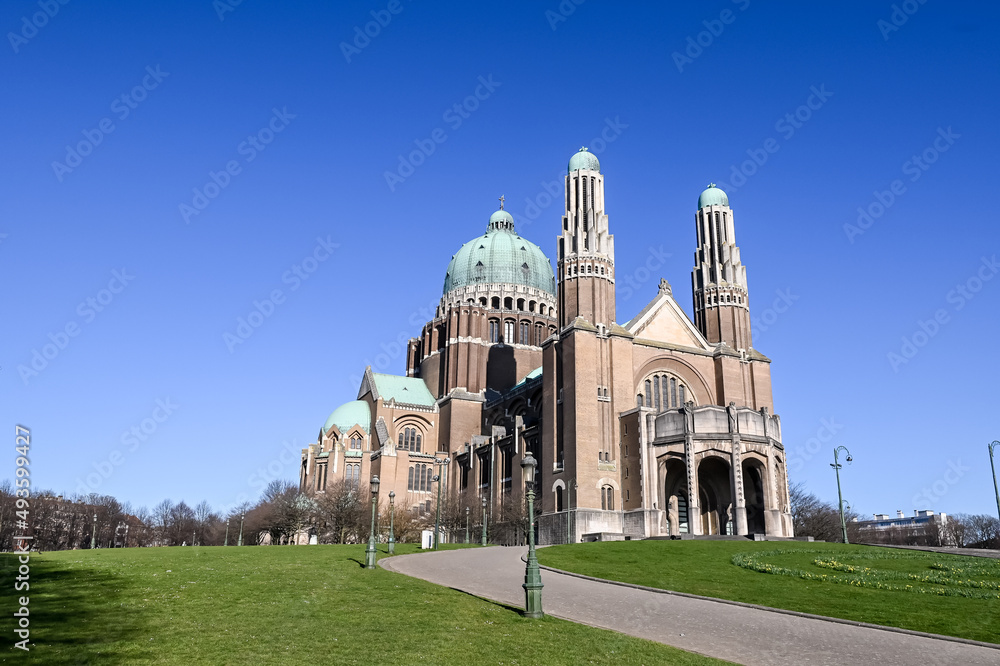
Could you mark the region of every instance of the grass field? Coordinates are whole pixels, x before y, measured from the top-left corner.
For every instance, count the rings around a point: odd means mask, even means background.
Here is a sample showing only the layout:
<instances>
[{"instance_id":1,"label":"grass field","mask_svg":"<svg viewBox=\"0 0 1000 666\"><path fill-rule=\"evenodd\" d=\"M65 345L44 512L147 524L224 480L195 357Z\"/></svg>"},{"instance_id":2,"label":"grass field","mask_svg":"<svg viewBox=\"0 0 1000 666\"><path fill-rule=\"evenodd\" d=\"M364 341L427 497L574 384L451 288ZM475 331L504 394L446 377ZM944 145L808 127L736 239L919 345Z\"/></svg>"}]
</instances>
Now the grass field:
<instances>
[{"instance_id":1,"label":"grass field","mask_svg":"<svg viewBox=\"0 0 1000 666\"><path fill-rule=\"evenodd\" d=\"M546 547L538 551L540 564L591 576L664 589L834 617L997 643L1000 639L1000 560L838 544L793 542L683 541L675 540L591 543Z\"/></svg>"},{"instance_id":2,"label":"grass field","mask_svg":"<svg viewBox=\"0 0 1000 666\"><path fill-rule=\"evenodd\" d=\"M69 551L31 556L30 592L13 592L15 556L0 555L2 567L2 661L56 666L74 664L275 664L649 664L703 665L723 663L647 641L555 619L527 620L515 610L462 593L380 569L362 570L363 546L282 547L199 547ZM31 650L28 654L12 647L15 640L13 618L17 596L30 595ZM399 545L398 553L414 552L412 545Z\"/></svg>"}]
</instances>

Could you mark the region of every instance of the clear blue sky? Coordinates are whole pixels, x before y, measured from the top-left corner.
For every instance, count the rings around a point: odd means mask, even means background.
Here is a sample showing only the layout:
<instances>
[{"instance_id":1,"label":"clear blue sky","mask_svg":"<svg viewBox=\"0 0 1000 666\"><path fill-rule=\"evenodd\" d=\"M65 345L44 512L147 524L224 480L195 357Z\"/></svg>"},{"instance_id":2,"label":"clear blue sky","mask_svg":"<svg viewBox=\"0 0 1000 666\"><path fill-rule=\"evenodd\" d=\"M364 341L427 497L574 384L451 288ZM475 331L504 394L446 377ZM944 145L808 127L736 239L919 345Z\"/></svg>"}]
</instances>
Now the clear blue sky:
<instances>
[{"instance_id":1,"label":"clear blue sky","mask_svg":"<svg viewBox=\"0 0 1000 666\"><path fill-rule=\"evenodd\" d=\"M174 3L70 2L45 21L35 2L11 0L0 15L4 168L0 184L0 276L4 311L0 357L0 417L12 447L16 422L33 428L32 473L35 486L71 494L100 467L111 473L91 488L145 506L166 498L223 506L257 493L268 478L297 479L298 449L312 441L329 412L357 394L357 378L367 362L394 374L405 370L397 341L416 334L440 295L446 265L457 247L483 230L502 193L521 231L553 256L561 203L545 205L544 184L561 178L568 156L615 124L601 157L619 276L644 277L643 265L665 252L670 258L631 294L618 284L618 319L626 322L655 295L658 277L666 277L689 314L696 198L709 181L727 184L750 286L757 347L773 359L774 401L790 456L792 480L833 501L832 446L846 445L855 458L843 476L845 497L863 514L928 507L949 512L994 511L986 444L1000 435L997 414L999 280L983 261L1000 253L995 215L998 85L997 7L985 2L913 2L897 31L891 2L789 3L738 2L625 4L602 1L552 2L468 3L388 2L244 2L226 12L210 0ZM274 311L240 344L225 340L256 307ZM430 141L435 148L410 175L399 160ZM763 163L743 183L732 171L754 155ZM387 24L351 46L374 12ZM48 343L51 358L37 375L24 373ZM467 118L448 111L479 91ZM858 227L859 206L877 214ZM0 477L12 477L12 449ZM389 187L386 171L407 175ZM281 289L277 306L262 302ZM135 427L145 439L122 437Z\"/></svg>"}]
</instances>

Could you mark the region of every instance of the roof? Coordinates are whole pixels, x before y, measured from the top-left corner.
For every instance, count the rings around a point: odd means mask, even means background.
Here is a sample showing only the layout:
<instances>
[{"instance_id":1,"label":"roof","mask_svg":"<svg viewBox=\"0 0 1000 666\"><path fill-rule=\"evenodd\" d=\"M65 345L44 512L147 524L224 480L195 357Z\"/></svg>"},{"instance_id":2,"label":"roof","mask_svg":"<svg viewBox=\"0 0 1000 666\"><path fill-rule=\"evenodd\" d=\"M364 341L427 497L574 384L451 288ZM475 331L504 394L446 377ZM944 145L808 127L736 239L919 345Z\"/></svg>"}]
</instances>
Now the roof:
<instances>
[{"instance_id":1,"label":"roof","mask_svg":"<svg viewBox=\"0 0 1000 666\"><path fill-rule=\"evenodd\" d=\"M590 170L600 172L600 163L596 156L589 152L586 147L581 147L579 151L571 157L568 166L568 171L571 172L579 170Z\"/></svg>"},{"instance_id":2,"label":"roof","mask_svg":"<svg viewBox=\"0 0 1000 666\"><path fill-rule=\"evenodd\" d=\"M372 373L378 395L384 401L394 400L399 403L431 407L435 405L436 400L427 388L423 380L415 377L406 377L376 373Z\"/></svg>"},{"instance_id":3,"label":"roof","mask_svg":"<svg viewBox=\"0 0 1000 666\"><path fill-rule=\"evenodd\" d=\"M729 202L728 197L724 191L720 189L712 182L699 196L698 205L699 210L708 206L716 205L729 206Z\"/></svg>"},{"instance_id":4,"label":"roof","mask_svg":"<svg viewBox=\"0 0 1000 666\"><path fill-rule=\"evenodd\" d=\"M370 408L367 402L360 400L350 402L346 403L337 408L327 419L322 429L322 433L326 433L329 429L335 425L342 433L346 433L353 425L360 425L366 432L370 432L371 422Z\"/></svg>"},{"instance_id":5,"label":"roof","mask_svg":"<svg viewBox=\"0 0 1000 666\"><path fill-rule=\"evenodd\" d=\"M522 385L527 383L531 380L542 376L543 369L542 365L530 372L516 384L514 388Z\"/></svg>"},{"instance_id":6,"label":"roof","mask_svg":"<svg viewBox=\"0 0 1000 666\"><path fill-rule=\"evenodd\" d=\"M539 289L554 295L556 290L554 273L549 259L539 246L519 236L515 230L512 216L507 211L499 210L492 215L486 233L465 243L453 256L448 266L444 283L443 294L477 284L505 284L522 285Z\"/></svg>"}]
</instances>

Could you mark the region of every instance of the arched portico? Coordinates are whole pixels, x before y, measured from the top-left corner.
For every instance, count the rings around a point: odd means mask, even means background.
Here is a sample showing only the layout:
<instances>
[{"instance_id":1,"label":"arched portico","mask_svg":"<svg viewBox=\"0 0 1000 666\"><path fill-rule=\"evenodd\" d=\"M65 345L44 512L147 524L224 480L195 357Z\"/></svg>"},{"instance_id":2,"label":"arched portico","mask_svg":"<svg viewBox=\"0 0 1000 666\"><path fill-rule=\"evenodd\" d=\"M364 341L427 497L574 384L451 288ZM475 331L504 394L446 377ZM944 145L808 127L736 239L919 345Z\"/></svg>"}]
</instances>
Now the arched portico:
<instances>
[{"instance_id":1,"label":"arched portico","mask_svg":"<svg viewBox=\"0 0 1000 666\"><path fill-rule=\"evenodd\" d=\"M705 535L720 534L733 534L735 525L733 511L730 465L724 458L717 456L705 456L698 465L698 481L701 521L701 533Z\"/></svg>"}]
</instances>

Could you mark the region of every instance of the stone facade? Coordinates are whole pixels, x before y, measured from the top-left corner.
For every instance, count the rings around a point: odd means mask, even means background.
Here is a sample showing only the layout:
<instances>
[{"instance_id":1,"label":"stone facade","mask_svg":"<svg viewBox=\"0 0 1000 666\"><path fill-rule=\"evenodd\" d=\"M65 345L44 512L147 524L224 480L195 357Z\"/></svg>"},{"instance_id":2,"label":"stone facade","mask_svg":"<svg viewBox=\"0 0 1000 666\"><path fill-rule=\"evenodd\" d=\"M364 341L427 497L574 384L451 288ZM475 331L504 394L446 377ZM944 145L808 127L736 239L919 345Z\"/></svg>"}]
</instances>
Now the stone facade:
<instances>
[{"instance_id":1,"label":"stone facade","mask_svg":"<svg viewBox=\"0 0 1000 666\"><path fill-rule=\"evenodd\" d=\"M747 280L736 241L733 213L725 193L712 185L702 193L695 216L696 261L692 271L693 322L682 310L664 279L655 298L626 324L616 322L614 241L605 207L604 177L596 157L583 150L569 162L555 273L539 248L517 235L513 219L503 208L492 215L486 234L469 241L452 258L436 315L408 345L406 377L382 376L367 369L356 402L338 408L323 427L316 443L303 450L301 486L311 492L323 492L330 478L366 479L377 473L384 492L395 490L397 505L429 510L435 495L426 470L443 471L443 496L485 496L494 508L507 493L523 493L520 463L527 449L538 461L539 544L585 539L720 534L792 536L787 473L778 417L773 413L769 359L752 347Z\"/></svg>"}]
</instances>

